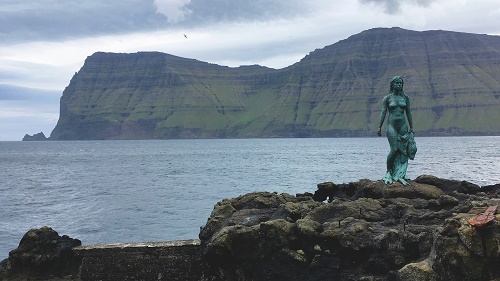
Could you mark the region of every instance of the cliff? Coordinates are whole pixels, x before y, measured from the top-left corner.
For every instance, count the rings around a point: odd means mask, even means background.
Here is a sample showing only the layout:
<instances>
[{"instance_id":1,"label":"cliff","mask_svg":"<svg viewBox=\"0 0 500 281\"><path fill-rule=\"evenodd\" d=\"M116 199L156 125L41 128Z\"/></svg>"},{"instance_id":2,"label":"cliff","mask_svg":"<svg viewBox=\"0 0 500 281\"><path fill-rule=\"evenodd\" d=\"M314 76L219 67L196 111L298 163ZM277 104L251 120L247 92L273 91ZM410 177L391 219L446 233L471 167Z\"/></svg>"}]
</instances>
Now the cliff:
<instances>
[{"instance_id":1,"label":"cliff","mask_svg":"<svg viewBox=\"0 0 500 281\"><path fill-rule=\"evenodd\" d=\"M372 136L376 130L383 96L388 92L390 77L401 74L405 80L405 93L410 97L416 133L422 135L500 135L500 36L441 31L416 32L399 28L375 28L360 33L321 49L315 50L298 62L288 67L276 70L255 65L231 68L156 52L143 52L131 54L96 53L87 58L83 66L73 77L63 93L60 104L60 118L50 137L51 140L83 139L108 139L288 137Z\"/></svg>"},{"instance_id":2,"label":"cliff","mask_svg":"<svg viewBox=\"0 0 500 281\"><path fill-rule=\"evenodd\" d=\"M381 281L412 280L499 280L500 242L500 225L497 218L482 228L471 227L469 220L489 206L499 205L500 184L481 187L465 181L448 180L424 175L412 181L407 188L399 183L386 185L381 181L362 180L344 184L320 183L316 192L295 195L257 192L218 202L206 224L200 231L200 240L80 246L80 241L66 236L59 237L56 232L47 227L37 230L30 230L23 238L18 248L10 252L9 258L0 263L0 280L143 280L344 280L377 280Z\"/></svg>"}]
</instances>

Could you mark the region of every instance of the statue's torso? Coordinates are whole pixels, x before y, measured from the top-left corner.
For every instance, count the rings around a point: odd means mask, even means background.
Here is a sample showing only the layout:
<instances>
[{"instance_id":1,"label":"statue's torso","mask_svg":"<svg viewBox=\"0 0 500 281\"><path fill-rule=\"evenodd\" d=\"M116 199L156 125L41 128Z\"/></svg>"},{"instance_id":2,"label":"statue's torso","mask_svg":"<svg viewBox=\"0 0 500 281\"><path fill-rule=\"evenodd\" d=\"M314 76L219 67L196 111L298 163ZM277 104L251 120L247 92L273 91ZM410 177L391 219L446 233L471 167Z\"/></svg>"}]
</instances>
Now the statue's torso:
<instances>
[{"instance_id":1,"label":"statue's torso","mask_svg":"<svg viewBox=\"0 0 500 281\"><path fill-rule=\"evenodd\" d=\"M401 95L394 94L390 94L388 97L387 105L389 113L388 120L389 123L392 123L392 125L398 127L398 128L406 124L405 111L407 107L407 102L405 97Z\"/></svg>"}]
</instances>

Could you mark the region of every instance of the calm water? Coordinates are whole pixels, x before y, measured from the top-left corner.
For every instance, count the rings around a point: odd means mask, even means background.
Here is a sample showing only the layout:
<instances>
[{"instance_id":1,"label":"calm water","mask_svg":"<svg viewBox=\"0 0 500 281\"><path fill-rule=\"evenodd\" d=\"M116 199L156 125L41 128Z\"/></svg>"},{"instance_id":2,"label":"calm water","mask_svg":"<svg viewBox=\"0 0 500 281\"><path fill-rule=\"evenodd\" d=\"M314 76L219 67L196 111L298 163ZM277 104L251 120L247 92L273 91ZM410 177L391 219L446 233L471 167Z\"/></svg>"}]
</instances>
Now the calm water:
<instances>
[{"instance_id":1,"label":"calm water","mask_svg":"<svg viewBox=\"0 0 500 281\"><path fill-rule=\"evenodd\" d=\"M282 139L118 141L26 142L0 142L0 260L7 257L9 251L16 248L26 230L47 225L59 232L81 240L83 244L171 240L197 238L200 227L204 225L216 202L252 191L271 191L291 193L314 192L318 183L328 181L339 183L354 181L363 178L378 180L384 175L388 144L385 138L337 139ZM481 185L500 183L500 137L451 137L447 138L416 138L418 149L416 159L410 162L408 174L412 179L422 174L430 174L445 178L465 180Z\"/></svg>"}]
</instances>

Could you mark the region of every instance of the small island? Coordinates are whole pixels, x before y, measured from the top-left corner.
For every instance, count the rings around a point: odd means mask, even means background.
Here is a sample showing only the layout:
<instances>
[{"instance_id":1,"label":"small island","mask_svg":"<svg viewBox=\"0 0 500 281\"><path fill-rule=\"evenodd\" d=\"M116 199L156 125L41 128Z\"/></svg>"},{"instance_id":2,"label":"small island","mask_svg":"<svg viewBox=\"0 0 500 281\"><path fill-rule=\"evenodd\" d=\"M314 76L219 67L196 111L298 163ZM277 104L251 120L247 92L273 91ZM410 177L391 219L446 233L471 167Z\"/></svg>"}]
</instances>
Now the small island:
<instances>
[{"instance_id":1,"label":"small island","mask_svg":"<svg viewBox=\"0 0 500 281\"><path fill-rule=\"evenodd\" d=\"M43 134L45 133L41 132L33 135L26 134L23 138L22 141L45 141L49 139Z\"/></svg>"}]
</instances>

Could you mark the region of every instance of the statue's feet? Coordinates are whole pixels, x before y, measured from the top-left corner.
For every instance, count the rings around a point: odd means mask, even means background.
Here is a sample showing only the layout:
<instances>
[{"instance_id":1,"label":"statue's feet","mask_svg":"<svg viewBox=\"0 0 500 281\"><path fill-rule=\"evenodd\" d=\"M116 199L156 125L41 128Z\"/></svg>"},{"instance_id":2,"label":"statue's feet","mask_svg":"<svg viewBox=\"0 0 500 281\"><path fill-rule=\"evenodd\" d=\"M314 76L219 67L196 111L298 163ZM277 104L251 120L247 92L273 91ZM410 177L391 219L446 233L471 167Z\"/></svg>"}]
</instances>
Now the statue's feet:
<instances>
[{"instance_id":1,"label":"statue's feet","mask_svg":"<svg viewBox=\"0 0 500 281\"><path fill-rule=\"evenodd\" d=\"M390 171L387 171L386 175L384 176L383 180L385 183L386 184L391 184L393 183L392 176Z\"/></svg>"},{"instance_id":2,"label":"statue's feet","mask_svg":"<svg viewBox=\"0 0 500 281\"><path fill-rule=\"evenodd\" d=\"M409 184L405 179L401 178L397 180L400 181L403 185L408 186Z\"/></svg>"}]
</instances>

